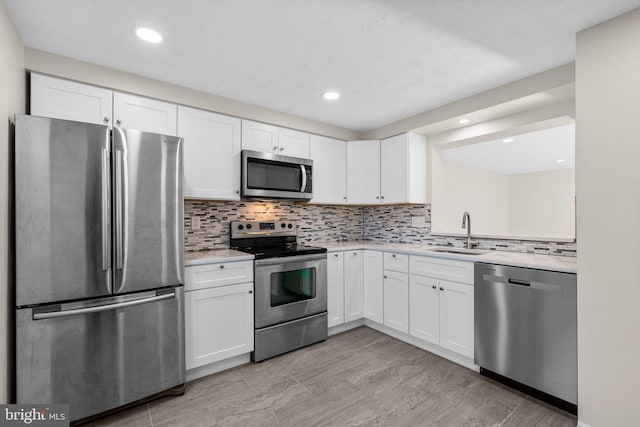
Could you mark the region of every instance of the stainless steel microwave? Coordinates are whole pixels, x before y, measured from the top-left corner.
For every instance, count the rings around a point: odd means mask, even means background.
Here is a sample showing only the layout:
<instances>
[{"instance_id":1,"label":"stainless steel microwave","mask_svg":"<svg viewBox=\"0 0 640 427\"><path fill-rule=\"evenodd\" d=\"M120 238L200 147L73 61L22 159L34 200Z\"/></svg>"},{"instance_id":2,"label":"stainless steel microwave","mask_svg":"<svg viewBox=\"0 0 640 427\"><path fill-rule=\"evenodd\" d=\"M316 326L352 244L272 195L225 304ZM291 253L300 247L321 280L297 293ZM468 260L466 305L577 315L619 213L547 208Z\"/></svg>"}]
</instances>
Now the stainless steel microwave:
<instances>
[{"instance_id":1,"label":"stainless steel microwave","mask_svg":"<svg viewBox=\"0 0 640 427\"><path fill-rule=\"evenodd\" d=\"M313 160L247 150L242 150L242 198L273 198L303 200L309 200L313 197L312 190L312 172Z\"/></svg>"}]
</instances>

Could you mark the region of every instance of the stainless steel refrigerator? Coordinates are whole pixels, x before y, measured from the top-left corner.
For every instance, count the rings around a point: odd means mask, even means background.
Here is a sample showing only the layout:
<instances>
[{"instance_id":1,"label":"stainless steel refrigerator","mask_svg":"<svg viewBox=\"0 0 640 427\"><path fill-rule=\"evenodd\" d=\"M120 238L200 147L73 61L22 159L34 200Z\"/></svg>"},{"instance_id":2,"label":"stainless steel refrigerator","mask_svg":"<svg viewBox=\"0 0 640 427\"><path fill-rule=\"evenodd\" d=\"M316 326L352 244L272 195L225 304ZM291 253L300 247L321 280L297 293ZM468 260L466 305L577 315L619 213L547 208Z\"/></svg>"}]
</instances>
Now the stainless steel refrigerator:
<instances>
[{"instance_id":1,"label":"stainless steel refrigerator","mask_svg":"<svg viewBox=\"0 0 640 427\"><path fill-rule=\"evenodd\" d=\"M182 139L132 130L24 115L17 115L16 121L15 166L16 338L16 402L37 404L70 403L71 420L81 419L181 385L185 382L184 341Z\"/></svg>"}]
</instances>

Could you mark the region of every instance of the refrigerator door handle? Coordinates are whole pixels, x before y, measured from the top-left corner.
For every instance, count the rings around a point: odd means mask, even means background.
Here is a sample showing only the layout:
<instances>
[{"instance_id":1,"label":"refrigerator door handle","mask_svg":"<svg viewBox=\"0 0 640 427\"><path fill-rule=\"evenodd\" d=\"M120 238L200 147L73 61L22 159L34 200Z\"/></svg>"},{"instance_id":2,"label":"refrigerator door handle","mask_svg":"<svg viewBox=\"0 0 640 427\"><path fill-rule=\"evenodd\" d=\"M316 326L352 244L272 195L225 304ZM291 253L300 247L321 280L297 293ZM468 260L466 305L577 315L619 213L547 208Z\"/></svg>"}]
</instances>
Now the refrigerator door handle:
<instances>
[{"instance_id":1,"label":"refrigerator door handle","mask_svg":"<svg viewBox=\"0 0 640 427\"><path fill-rule=\"evenodd\" d=\"M122 269L124 264L123 241L123 204L122 200L123 194L122 170L123 152L117 149L115 152L115 228L116 260L116 269Z\"/></svg>"},{"instance_id":2,"label":"refrigerator door handle","mask_svg":"<svg viewBox=\"0 0 640 427\"><path fill-rule=\"evenodd\" d=\"M153 302L175 298L175 292L146 298L138 299L119 303L95 306L91 307L41 313L33 313L33 320L41 320L79 315L99 312L119 309Z\"/></svg>"},{"instance_id":3,"label":"refrigerator door handle","mask_svg":"<svg viewBox=\"0 0 640 427\"><path fill-rule=\"evenodd\" d=\"M101 199L102 207L101 211L102 219L102 270L107 271L110 266L110 254L109 243L111 238L109 234L109 221L110 217L109 206L109 153L108 149L102 149L101 152L102 157L101 160L101 187L102 195Z\"/></svg>"}]
</instances>

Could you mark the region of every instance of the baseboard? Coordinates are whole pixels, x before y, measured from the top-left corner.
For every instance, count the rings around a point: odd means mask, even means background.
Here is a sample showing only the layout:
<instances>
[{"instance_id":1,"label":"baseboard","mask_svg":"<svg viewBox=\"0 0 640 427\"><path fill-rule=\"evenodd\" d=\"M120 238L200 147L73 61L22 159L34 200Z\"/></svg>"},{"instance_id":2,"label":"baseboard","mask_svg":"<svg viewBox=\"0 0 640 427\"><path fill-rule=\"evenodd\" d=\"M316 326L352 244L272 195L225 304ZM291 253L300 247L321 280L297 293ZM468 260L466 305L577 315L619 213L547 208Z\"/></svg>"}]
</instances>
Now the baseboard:
<instances>
[{"instance_id":1,"label":"baseboard","mask_svg":"<svg viewBox=\"0 0 640 427\"><path fill-rule=\"evenodd\" d=\"M187 370L186 375L186 380L191 381L206 376L242 365L250 362L250 353L239 355L217 362L203 366Z\"/></svg>"},{"instance_id":2,"label":"baseboard","mask_svg":"<svg viewBox=\"0 0 640 427\"><path fill-rule=\"evenodd\" d=\"M328 331L328 335L330 336L344 332L362 326L364 323L364 319L357 319L359 320L355 320L348 323L337 325L329 328Z\"/></svg>"},{"instance_id":3,"label":"baseboard","mask_svg":"<svg viewBox=\"0 0 640 427\"><path fill-rule=\"evenodd\" d=\"M577 427L591 427L590 425L584 422L578 420L577 425Z\"/></svg>"},{"instance_id":4,"label":"baseboard","mask_svg":"<svg viewBox=\"0 0 640 427\"><path fill-rule=\"evenodd\" d=\"M466 357L435 345L421 340L412 336L367 319L364 320L364 325L380 332L417 347L442 357L469 369L479 372L480 368L479 366L474 364L472 359Z\"/></svg>"}]
</instances>

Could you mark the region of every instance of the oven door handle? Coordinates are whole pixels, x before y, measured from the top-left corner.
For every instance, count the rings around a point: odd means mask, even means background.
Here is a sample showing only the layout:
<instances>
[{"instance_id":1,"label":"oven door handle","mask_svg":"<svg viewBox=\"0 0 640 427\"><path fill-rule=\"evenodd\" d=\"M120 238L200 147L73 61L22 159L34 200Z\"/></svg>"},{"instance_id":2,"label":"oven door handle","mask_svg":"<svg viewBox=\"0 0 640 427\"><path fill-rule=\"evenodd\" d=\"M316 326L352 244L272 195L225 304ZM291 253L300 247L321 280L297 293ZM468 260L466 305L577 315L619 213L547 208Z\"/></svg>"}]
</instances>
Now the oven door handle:
<instances>
[{"instance_id":1,"label":"oven door handle","mask_svg":"<svg viewBox=\"0 0 640 427\"><path fill-rule=\"evenodd\" d=\"M255 267L266 266L280 264L288 264L300 262L311 261L315 261L326 260L326 253L319 254L315 254L295 256L279 257L255 260Z\"/></svg>"}]
</instances>

